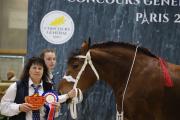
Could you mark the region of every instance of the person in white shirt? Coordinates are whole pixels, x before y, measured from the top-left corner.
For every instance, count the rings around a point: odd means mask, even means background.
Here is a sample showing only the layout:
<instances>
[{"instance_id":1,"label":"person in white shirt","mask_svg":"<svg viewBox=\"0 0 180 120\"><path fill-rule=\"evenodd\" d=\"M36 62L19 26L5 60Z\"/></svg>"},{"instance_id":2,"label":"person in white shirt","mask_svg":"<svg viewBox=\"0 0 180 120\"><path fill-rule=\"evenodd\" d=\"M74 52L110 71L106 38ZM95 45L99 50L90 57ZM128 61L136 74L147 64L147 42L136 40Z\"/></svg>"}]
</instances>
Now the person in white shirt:
<instances>
[{"instance_id":1,"label":"person in white shirt","mask_svg":"<svg viewBox=\"0 0 180 120\"><path fill-rule=\"evenodd\" d=\"M32 110L33 106L30 104L25 102L25 97L33 95L35 90L34 89L32 86L33 83L35 86L40 85L42 86L38 89L39 95L47 91L52 90L52 84L51 84L48 82L47 81L49 80L49 76L48 69L43 59L42 59L38 57L33 57L31 58L30 58L25 66L21 78L20 76L20 80L12 84L7 90L4 96L2 97L0 105L1 110L1 114L6 116L10 116L9 120L33 120L32 114ZM59 101L63 102L70 98L74 97L72 93L73 93L71 90L68 94L62 95L58 97L59 99ZM39 109L40 117L38 120L45 120L48 118L46 118L48 113L44 112L46 111L44 107L43 106ZM58 103L54 104L57 105Z\"/></svg>"}]
</instances>

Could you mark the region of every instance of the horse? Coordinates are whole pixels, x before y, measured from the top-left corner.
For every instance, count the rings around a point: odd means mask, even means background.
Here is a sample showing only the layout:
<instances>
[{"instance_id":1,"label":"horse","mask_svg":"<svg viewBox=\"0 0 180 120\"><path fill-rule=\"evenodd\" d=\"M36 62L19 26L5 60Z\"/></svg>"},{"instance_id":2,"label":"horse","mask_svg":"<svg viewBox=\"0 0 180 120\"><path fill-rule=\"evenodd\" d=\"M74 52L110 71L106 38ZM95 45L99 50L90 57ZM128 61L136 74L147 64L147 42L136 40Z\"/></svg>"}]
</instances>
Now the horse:
<instances>
[{"instance_id":1,"label":"horse","mask_svg":"<svg viewBox=\"0 0 180 120\"><path fill-rule=\"evenodd\" d=\"M90 88L97 80L102 80L106 82L112 89L114 93L117 106L117 111L123 111L124 120L180 120L179 112L180 104L180 66L169 62L165 61L159 57L153 54L147 49L137 45L133 45L128 43L118 42L107 42L96 44L90 46L88 42L83 42L79 51L71 56L68 61L67 66L66 75L69 75L76 79L78 75L77 88L80 88L83 92ZM65 79L62 79L59 84L59 91L62 93L66 93L73 88L75 82L69 82ZM85 65L84 70L81 70L85 60L82 56L87 56L88 52L94 68L89 64ZM81 75L79 76L79 71L81 71ZM170 79L167 84L167 78Z\"/></svg>"}]
</instances>

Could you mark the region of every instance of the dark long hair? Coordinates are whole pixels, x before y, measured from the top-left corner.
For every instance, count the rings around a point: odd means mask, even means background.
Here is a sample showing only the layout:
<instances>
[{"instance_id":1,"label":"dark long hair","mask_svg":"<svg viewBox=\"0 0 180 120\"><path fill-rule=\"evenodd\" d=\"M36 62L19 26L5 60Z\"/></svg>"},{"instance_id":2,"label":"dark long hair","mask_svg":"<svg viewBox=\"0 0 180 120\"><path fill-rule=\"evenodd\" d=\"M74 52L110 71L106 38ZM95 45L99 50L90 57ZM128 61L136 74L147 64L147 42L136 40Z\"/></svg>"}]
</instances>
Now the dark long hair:
<instances>
[{"instance_id":1,"label":"dark long hair","mask_svg":"<svg viewBox=\"0 0 180 120\"><path fill-rule=\"evenodd\" d=\"M43 67L43 70L42 81L48 81L49 78L48 69L43 59L39 57L33 57L29 59L28 60L25 66L24 67L22 74L20 78L21 81L28 81L30 75L29 74L30 67L33 65L39 65Z\"/></svg>"}]
</instances>

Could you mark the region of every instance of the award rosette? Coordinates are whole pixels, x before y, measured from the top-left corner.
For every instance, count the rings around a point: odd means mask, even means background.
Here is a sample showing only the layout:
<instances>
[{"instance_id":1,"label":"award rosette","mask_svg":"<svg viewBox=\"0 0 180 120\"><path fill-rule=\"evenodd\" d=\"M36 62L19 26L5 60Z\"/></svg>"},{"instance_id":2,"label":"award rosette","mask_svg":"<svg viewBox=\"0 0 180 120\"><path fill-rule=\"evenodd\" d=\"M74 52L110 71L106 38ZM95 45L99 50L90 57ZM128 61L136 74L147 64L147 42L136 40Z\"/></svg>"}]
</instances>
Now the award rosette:
<instances>
[{"instance_id":1,"label":"award rosette","mask_svg":"<svg viewBox=\"0 0 180 120\"><path fill-rule=\"evenodd\" d=\"M26 96L25 98L25 102L28 103L32 105L32 110L38 110L39 109L44 105L45 101L45 97L44 96L40 96L35 94L31 96Z\"/></svg>"},{"instance_id":2,"label":"award rosette","mask_svg":"<svg viewBox=\"0 0 180 120\"><path fill-rule=\"evenodd\" d=\"M49 111L48 114L47 120L53 120L55 115L55 109L56 109L54 104L52 104L58 102L58 95L53 91L49 91L44 93L41 95L45 97L45 106L48 111Z\"/></svg>"}]
</instances>

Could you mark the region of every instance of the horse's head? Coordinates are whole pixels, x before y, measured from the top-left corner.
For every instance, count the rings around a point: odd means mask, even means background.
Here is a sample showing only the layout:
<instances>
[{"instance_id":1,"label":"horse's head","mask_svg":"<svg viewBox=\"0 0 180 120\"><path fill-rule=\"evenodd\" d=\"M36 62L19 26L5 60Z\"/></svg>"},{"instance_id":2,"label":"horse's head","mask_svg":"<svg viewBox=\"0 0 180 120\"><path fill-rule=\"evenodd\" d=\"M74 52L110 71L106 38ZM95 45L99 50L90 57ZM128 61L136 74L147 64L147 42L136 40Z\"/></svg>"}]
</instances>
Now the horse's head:
<instances>
[{"instance_id":1,"label":"horse's head","mask_svg":"<svg viewBox=\"0 0 180 120\"><path fill-rule=\"evenodd\" d=\"M81 70L85 60L86 55L89 50L90 46L88 42L86 41L85 40L82 44L78 54L73 55L68 61L66 73L66 76L70 76L71 77L69 81L66 79L61 80L60 84L59 85L59 90L62 94L66 93L72 89L74 85L75 81L76 83L77 77L78 75ZM78 82L77 84L77 88L80 88L82 91L88 88L96 81L96 77L92 69L88 63L84 68L83 72L82 73L79 77L79 81L84 81L82 82Z\"/></svg>"}]
</instances>

